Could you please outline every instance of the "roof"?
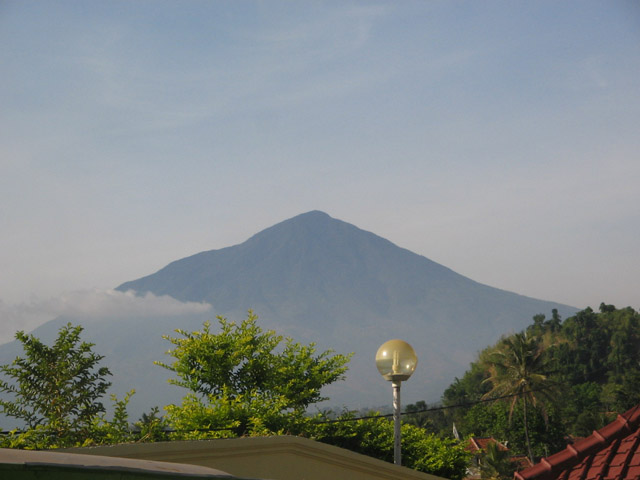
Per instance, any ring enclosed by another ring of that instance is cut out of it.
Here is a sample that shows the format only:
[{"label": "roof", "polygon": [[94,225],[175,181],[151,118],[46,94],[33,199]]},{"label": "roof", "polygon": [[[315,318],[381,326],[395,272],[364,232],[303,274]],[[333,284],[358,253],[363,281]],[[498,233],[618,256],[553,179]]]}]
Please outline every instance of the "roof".
[{"label": "roof", "polygon": [[465,447],[467,451],[474,453],[482,451],[486,451],[488,445],[492,443],[497,443],[499,450],[506,451],[509,449],[506,446],[496,440],[492,437],[477,437],[473,436],[469,438],[468,446]]},{"label": "roof", "polygon": [[560,452],[543,459],[537,464],[532,467],[515,474],[516,480],[640,480],[640,404],[616,418],[613,422],[588,437],[576,442]]},{"label": "roof", "polygon": [[241,478],[264,478],[276,480],[444,480],[443,478],[394,464],[335,446],[296,436],[271,436],[269,437],[247,437],[223,439],[174,441],[150,443],[137,443],[64,449],[66,451],[81,454],[168,461],[184,464],[199,465],[219,469]]},{"label": "roof", "polygon": [[9,449],[1,448],[0,453],[0,474],[8,472],[20,478],[27,471],[39,473],[44,478],[92,478],[134,478],[143,477],[151,480],[155,478],[176,478],[223,479],[230,480],[236,477],[216,469],[193,465],[186,465],[166,462],[76,454],[72,453],[53,451],[40,451]]},{"label": "roof", "polygon": [[[465,449],[475,455],[486,452],[488,444],[497,444],[499,451],[509,451],[509,448],[504,444],[496,440],[492,437],[477,437],[473,436],[469,438]],[[533,465],[526,455],[510,455],[510,461],[515,464],[515,469],[520,470],[533,466]]]}]

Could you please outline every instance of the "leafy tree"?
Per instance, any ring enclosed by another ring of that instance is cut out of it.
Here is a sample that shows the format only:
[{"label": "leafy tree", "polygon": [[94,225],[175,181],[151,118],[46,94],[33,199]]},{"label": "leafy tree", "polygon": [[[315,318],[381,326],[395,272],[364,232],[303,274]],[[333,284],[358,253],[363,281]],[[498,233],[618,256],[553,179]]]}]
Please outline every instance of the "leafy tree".
[{"label": "leafy tree", "polygon": [[134,428],[138,442],[151,442],[164,441],[169,439],[167,429],[168,429],[166,419],[159,414],[159,407],[155,406],[147,413],[143,413],[137,422],[134,423]]},{"label": "leafy tree", "polygon": [[[464,478],[470,457],[470,453],[462,445],[451,439],[443,439],[416,426],[404,423],[401,428],[402,442],[402,464],[413,469],[455,480]],[[315,423],[310,425],[312,435],[316,440],[341,447],[390,462],[393,462],[393,447],[394,429],[393,422],[383,418],[377,418],[355,421],[353,413],[345,413],[334,421],[325,423]]]},{"label": "leafy tree", "polygon": [[434,405],[430,407],[426,402],[421,400],[413,404],[407,404],[403,418],[406,423],[411,424],[429,431],[443,437],[452,437],[453,435],[451,422],[446,416],[440,405]]},{"label": "leafy tree", "polygon": [[330,350],[317,354],[314,343],[305,346],[270,331],[264,332],[257,324],[257,316],[250,311],[247,319],[238,325],[218,316],[220,331],[214,334],[208,321],[204,323],[202,331],[190,332],[175,330],[181,337],[164,336],[176,347],[166,352],[176,359],[172,364],[156,363],[178,375],[169,382],[191,390],[180,407],[173,405],[166,407],[168,420],[180,430],[192,428],[231,429],[238,435],[259,431],[281,431],[294,425],[309,405],[328,399],[321,395],[321,388],[343,378],[351,355],[339,355]]},{"label": "leafy tree", "polygon": [[169,405],[165,407],[167,423],[172,427],[171,439],[189,439],[232,438],[240,436],[263,436],[289,434],[296,435],[304,433],[311,419],[299,410],[287,410],[285,397],[260,397],[251,392],[232,396],[224,392],[219,395],[211,395],[205,400],[191,393],[183,398],[181,405]]},{"label": "leafy tree", "polygon": [[524,333],[518,333],[504,339],[498,347],[489,354],[486,360],[489,376],[485,381],[492,384],[492,389],[484,395],[486,399],[498,396],[510,396],[507,400],[510,404],[510,419],[517,402],[522,402],[522,413],[524,432],[528,455],[532,462],[534,461],[529,434],[528,421],[528,405],[536,406],[539,398],[551,400],[549,390],[552,384],[548,377],[548,365],[545,364],[543,354],[544,348],[539,337],[528,335]]},{"label": "leafy tree", "polygon": [[429,429],[433,430],[434,426],[434,422],[430,417],[429,412],[426,412],[428,406],[426,402],[421,400],[414,404],[410,404],[406,406],[404,418],[405,422],[424,429]]},{"label": "leafy tree", "polygon": [[546,323],[547,328],[553,332],[556,332],[560,330],[562,321],[557,309],[552,309],[552,318],[548,321]]},{"label": "leafy tree", "polygon": [[115,395],[111,396],[114,412],[113,418],[109,420],[103,412],[92,419],[91,425],[79,432],[70,432],[66,435],[56,437],[47,424],[41,424],[23,431],[16,429],[3,436],[0,442],[0,447],[7,448],[30,449],[44,449],[61,448],[75,446],[87,446],[118,443],[122,443],[137,440],[138,436],[132,431],[128,422],[127,406],[130,398],[134,393],[133,389],[120,401]]},{"label": "leafy tree", "polygon": [[640,364],[637,368],[629,369],[623,378],[622,383],[616,393],[614,408],[614,411],[623,412],[640,403]]},{"label": "leafy tree", "polygon": [[586,382],[570,386],[569,394],[565,396],[565,401],[559,406],[561,414],[566,423],[571,426],[571,433],[578,436],[582,437],[590,435],[593,431],[603,427],[607,423],[605,418],[600,412],[600,398],[602,394],[602,386],[594,382]]},{"label": "leafy tree", "polygon": [[[528,337],[537,337],[543,349],[539,362],[545,365],[548,380],[561,387],[563,394],[539,403],[546,408],[548,423],[544,423],[545,412],[527,402],[528,431],[534,454],[538,455],[564,447],[561,442],[562,435],[585,436],[609,423],[615,416],[640,403],[640,313],[629,307],[618,309],[602,302],[598,313],[588,308],[562,322],[556,310],[552,312],[552,318],[548,321],[541,315],[534,316],[532,323],[525,331]],[[478,405],[446,411],[447,417],[454,421],[461,434],[491,435],[501,440],[508,440],[511,450],[526,449],[523,443],[524,431],[521,425],[523,402],[517,401],[513,411],[511,424],[505,423],[503,412],[509,413],[510,405]],[[443,395],[443,404],[449,406],[474,402],[494,387],[488,380],[490,359],[494,351],[501,348],[502,342],[484,350],[461,379],[456,379]],[[543,347],[552,344],[552,349]]]},{"label": "leafy tree", "polygon": [[83,327],[68,324],[61,328],[53,345],[49,347],[32,335],[28,335],[21,331],[17,332],[16,339],[21,342],[26,357],[18,357],[10,364],[0,366],[0,372],[11,380],[0,380],[0,391],[14,395],[12,400],[0,400],[0,406],[4,414],[17,419],[33,430],[32,435],[39,438],[38,443],[48,445],[65,446],[83,442],[105,410],[100,400],[111,384],[105,378],[111,374],[108,368],[97,365],[104,358],[92,351],[93,343],[81,342],[80,337]]},{"label": "leafy tree", "polygon": [[130,398],[136,391],[130,390],[121,401],[114,395],[110,396],[113,406],[113,417],[110,421],[104,413],[94,418],[92,425],[87,437],[83,439],[82,446],[123,443],[140,439],[129,423],[129,418],[127,408]]},{"label": "leafy tree", "polygon": [[484,382],[488,375],[486,369],[480,362],[474,362],[461,379],[455,378],[454,382],[444,391],[442,398],[443,405],[447,407],[455,407],[444,411],[445,415],[448,419],[451,425],[455,424],[460,431],[470,435],[472,433],[479,434],[478,430],[474,428],[465,428],[465,416],[472,404],[480,400],[484,394],[490,390],[490,385]]},{"label": "leafy tree", "polygon": [[[478,404],[469,409],[462,423],[465,435],[492,437],[501,442],[508,445],[511,451],[516,453],[527,452],[527,446],[524,433],[523,410],[523,401],[515,405],[512,415],[510,415],[510,405],[505,402],[491,402]],[[547,406],[544,414],[539,406],[528,405],[527,426],[534,456],[540,456],[547,455],[547,452],[553,452],[566,446],[565,437],[566,432],[561,419],[556,408],[551,405]]]},{"label": "leafy tree", "polygon": [[608,357],[609,343],[609,333],[598,315],[589,307],[577,313],[574,317],[569,317],[563,325],[562,332],[568,343],[568,347],[561,351],[565,354],[560,360],[560,365],[564,366],[563,376],[572,384],[581,383],[591,381],[601,383],[606,382],[607,370],[606,361]]},{"label": "leafy tree", "polygon": [[487,443],[486,449],[481,456],[480,465],[481,476],[482,480],[508,480],[512,478],[516,467],[512,461],[508,450],[500,447],[499,443],[495,442]]}]

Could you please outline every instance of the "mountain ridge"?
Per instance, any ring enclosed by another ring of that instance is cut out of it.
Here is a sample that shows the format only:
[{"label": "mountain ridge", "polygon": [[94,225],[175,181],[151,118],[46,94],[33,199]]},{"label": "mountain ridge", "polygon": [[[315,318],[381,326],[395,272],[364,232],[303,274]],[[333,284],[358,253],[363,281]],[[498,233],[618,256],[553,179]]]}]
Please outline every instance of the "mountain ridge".
[{"label": "mountain ridge", "polygon": [[481,284],[429,259],[398,246],[386,239],[319,211],[312,211],[290,218],[258,232],[240,244],[199,253],[171,262],[153,274],[117,286],[118,291],[132,290],[138,295],[168,295],[182,301],[207,302],[213,306],[212,312],[164,318],[139,318],[57,319],[37,329],[34,334],[52,337],[62,323],[70,320],[84,325],[87,340],[96,343],[95,351],[106,356],[105,362],[114,372],[114,389],[121,394],[134,387],[138,391],[131,404],[134,411],[145,411],[154,406],[177,402],[185,392],[166,384],[169,372],[152,364],[152,360],[162,360],[169,344],[161,338],[177,329],[198,330],[204,322],[219,314],[237,322],[244,319],[249,308],[255,312],[263,329],[271,329],[302,343],[315,342],[319,350],[332,349],[340,353],[354,353],[346,381],[329,386],[324,393],[331,398],[329,405],[364,408],[388,403],[389,388],[375,368],[374,355],[380,344],[391,338],[403,338],[413,345],[420,359],[418,369],[403,392],[407,401],[435,401],[456,376],[461,376],[479,351],[498,340],[501,335],[524,328],[535,314],[550,314],[555,307],[564,318],[578,310],[573,307],[536,299]]},{"label": "mountain ridge", "polygon": [[[388,240],[332,217],[321,211],[311,211],[291,218],[259,232],[240,244],[216,250],[201,252],[170,263],[155,273],[120,285],[116,289],[120,291],[133,290],[138,294],[151,292],[157,295],[167,294],[183,301],[208,301],[223,309],[236,300],[215,304],[221,298],[205,288],[217,288],[213,275],[227,276],[231,274],[240,276],[235,282],[232,277],[231,282],[238,291],[246,290],[246,282],[253,283],[252,288],[264,291],[264,286],[260,284],[266,274],[272,275],[288,263],[296,267],[288,272],[286,278],[280,278],[283,287],[290,287],[294,282],[306,285],[313,282],[314,274],[326,274],[328,270],[333,269],[332,280],[340,284],[343,277],[349,275],[349,269],[361,268],[366,260],[387,263],[386,268],[392,268],[400,264],[405,273],[413,272],[415,277],[415,261],[422,262],[422,268],[427,268],[430,275],[449,276],[480,284],[420,255],[398,246]],[[362,258],[373,250],[377,252],[377,259]],[[250,274],[258,275],[258,282],[254,282]],[[356,279],[350,278],[351,282],[359,283]],[[352,244],[345,246],[345,239]],[[226,255],[226,262],[219,261]],[[383,252],[393,258],[384,257]]]},{"label": "mountain ridge", "polygon": [[[423,358],[434,372],[430,381],[444,388],[455,378],[444,359],[449,355],[457,357],[449,362],[458,366],[457,374],[462,374],[475,353],[498,339],[500,335],[525,327],[536,313],[550,314],[554,307],[564,314],[576,311],[573,307],[543,301],[481,284],[429,259],[398,246],[386,239],[319,211],[310,211],[283,221],[261,231],[239,244],[221,249],[202,252],[171,263],[156,273],[121,285],[118,290],[132,289],[138,294],[150,292],[156,295],[168,294],[182,301],[205,301],[211,303],[217,313],[234,318],[243,317],[247,309],[253,309],[265,325],[293,338],[345,352],[356,351],[351,367],[359,373],[350,376],[350,381],[361,389],[374,380],[376,371],[360,374],[368,368],[363,351],[374,352],[387,337],[404,336],[429,346]],[[456,332],[462,337],[458,340],[449,338]]]}]

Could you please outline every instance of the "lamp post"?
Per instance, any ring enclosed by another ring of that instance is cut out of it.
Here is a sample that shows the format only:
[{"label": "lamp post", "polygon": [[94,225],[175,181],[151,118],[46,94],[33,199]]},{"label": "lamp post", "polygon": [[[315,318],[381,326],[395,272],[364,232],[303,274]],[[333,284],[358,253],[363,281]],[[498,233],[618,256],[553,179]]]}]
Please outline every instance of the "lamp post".
[{"label": "lamp post", "polygon": [[378,370],[384,379],[392,382],[393,392],[394,445],[394,463],[401,466],[401,403],[400,392],[401,382],[409,379],[416,367],[418,359],[414,350],[406,341],[395,339],[386,342],[379,347],[375,359]]}]

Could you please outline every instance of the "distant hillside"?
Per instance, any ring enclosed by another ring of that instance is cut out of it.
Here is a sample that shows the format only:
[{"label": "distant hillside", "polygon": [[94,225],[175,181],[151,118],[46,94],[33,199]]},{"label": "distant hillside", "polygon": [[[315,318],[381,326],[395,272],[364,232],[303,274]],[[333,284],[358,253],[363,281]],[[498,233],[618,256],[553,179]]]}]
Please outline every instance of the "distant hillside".
[{"label": "distant hillside", "polygon": [[[379,375],[374,364],[374,355],[379,345],[390,338],[403,338],[413,345],[419,356],[418,370],[402,391],[405,401],[436,400],[456,376],[461,376],[478,351],[495,341],[503,333],[519,330],[527,325],[535,313],[548,314],[556,307],[564,318],[575,312],[576,308],[530,298],[480,284],[426,258],[399,247],[380,237],[318,211],[312,211],[287,220],[260,232],[240,245],[204,252],[173,262],[154,274],[122,284],[117,290],[133,290],[138,294],[168,295],[183,301],[206,301],[214,306],[214,314],[151,321],[147,319],[111,320],[105,318],[86,326],[86,332],[97,344],[96,351],[107,355],[105,362],[117,375],[116,382],[122,391],[130,386],[138,389],[136,404],[145,407],[164,404],[171,391],[178,395],[176,388],[164,385],[168,372],[149,363],[154,359],[161,359],[169,344],[159,337],[175,328],[198,328],[203,319],[219,313],[237,321],[245,318],[247,309],[255,310],[264,329],[272,328],[301,342],[316,342],[321,349],[330,348],[342,353],[355,352],[346,382],[330,387],[331,405],[354,407],[389,404],[390,387]],[[52,331],[62,318],[35,331]]]}]

